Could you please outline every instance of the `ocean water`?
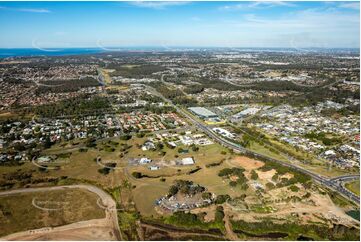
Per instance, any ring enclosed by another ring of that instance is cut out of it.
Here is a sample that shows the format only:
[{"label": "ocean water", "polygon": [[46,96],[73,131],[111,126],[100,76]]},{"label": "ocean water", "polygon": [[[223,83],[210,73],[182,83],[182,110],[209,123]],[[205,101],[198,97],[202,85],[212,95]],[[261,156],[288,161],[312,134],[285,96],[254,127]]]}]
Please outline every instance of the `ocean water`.
[{"label": "ocean water", "polygon": [[91,54],[104,52],[104,50],[99,48],[54,48],[46,50],[42,50],[33,48],[13,48],[15,49],[0,48],[0,58],[15,57],[36,56],[59,56],[72,55]]},{"label": "ocean water", "polygon": [[359,55],[361,49],[349,48],[332,48],[326,49],[316,48],[312,48],[301,50],[289,48],[248,48],[242,47],[235,49],[236,48],[214,47],[163,47],[141,46],[136,47],[110,47],[106,49],[100,48],[51,48],[47,49],[27,48],[0,48],[0,58],[15,57],[22,57],[45,56],[60,56],[73,55],[92,54],[109,52],[136,51],[166,51],[164,52],[180,51],[232,51],[236,50],[240,52],[256,51],[259,52],[295,52],[318,53],[333,53],[344,54]]}]

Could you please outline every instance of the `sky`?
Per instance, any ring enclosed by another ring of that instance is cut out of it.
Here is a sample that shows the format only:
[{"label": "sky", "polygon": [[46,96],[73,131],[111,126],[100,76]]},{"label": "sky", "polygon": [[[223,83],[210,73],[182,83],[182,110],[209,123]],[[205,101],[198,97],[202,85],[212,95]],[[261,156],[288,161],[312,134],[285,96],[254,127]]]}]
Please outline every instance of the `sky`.
[{"label": "sky", "polygon": [[147,2],[135,1],[131,2],[0,2],[0,48],[35,48],[42,49],[59,47],[63,48],[84,47],[100,47],[104,48],[148,46],[171,48],[176,46],[189,47],[279,47],[302,48],[314,47],[327,48],[359,48],[360,42],[360,2],[354,2],[254,2]]}]

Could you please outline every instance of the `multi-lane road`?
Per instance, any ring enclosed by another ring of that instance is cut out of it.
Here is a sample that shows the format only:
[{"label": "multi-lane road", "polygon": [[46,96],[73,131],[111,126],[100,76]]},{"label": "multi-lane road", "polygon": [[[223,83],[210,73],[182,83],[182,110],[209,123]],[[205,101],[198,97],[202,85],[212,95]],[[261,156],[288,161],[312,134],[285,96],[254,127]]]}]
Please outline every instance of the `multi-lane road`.
[{"label": "multi-lane road", "polygon": [[[215,141],[221,144],[222,146],[227,147],[241,153],[246,154],[252,155],[252,156],[279,163],[286,166],[308,175],[314,179],[317,182],[327,187],[332,190],[337,192],[346,198],[360,205],[360,198],[349,190],[345,189],[343,185],[340,181],[344,182],[359,179],[359,175],[352,175],[333,178],[327,178],[318,174],[312,172],[306,169],[295,164],[289,163],[269,157],[248,149],[244,147],[229,140],[224,139],[214,132],[207,126],[193,117],[187,112],[181,108],[177,106],[170,100],[166,98],[152,87],[148,87],[151,92],[156,95],[160,97],[174,107],[177,111],[179,113],[186,117],[193,125],[201,130],[211,138]],[[163,82],[163,75],[162,80]]]}]

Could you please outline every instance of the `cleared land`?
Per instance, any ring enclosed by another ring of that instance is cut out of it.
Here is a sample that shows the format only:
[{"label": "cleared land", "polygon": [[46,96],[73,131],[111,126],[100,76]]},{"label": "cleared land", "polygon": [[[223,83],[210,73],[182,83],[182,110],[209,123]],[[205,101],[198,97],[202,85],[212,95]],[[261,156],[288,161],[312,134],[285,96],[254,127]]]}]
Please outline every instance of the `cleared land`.
[{"label": "cleared land", "polygon": [[242,156],[238,156],[233,159],[230,160],[230,163],[233,165],[242,167],[247,170],[250,170],[257,169],[263,166],[264,164],[263,162],[252,159],[247,157]]},{"label": "cleared land", "polygon": [[16,233],[5,237],[6,240],[17,240],[15,241],[24,240],[28,241],[37,240],[76,240],[74,241],[81,240],[116,240],[116,238],[112,232],[109,228],[107,222],[102,219],[95,219],[97,220],[84,221],[73,224],[63,226],[54,228],[49,227],[40,229]]},{"label": "cleared land", "polygon": [[65,189],[67,190],[55,191],[49,191],[19,194],[13,194],[4,196],[0,196],[0,225],[1,229],[0,236],[26,230],[37,229],[45,227],[53,227],[60,226],[86,220],[105,218],[105,212],[97,204],[98,196],[88,191],[81,189]]}]

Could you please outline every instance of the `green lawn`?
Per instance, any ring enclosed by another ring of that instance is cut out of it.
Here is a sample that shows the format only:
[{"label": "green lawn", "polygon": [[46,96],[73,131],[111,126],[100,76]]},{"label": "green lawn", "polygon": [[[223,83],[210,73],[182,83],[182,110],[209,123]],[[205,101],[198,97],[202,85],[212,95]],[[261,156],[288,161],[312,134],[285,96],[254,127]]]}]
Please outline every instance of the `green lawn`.
[{"label": "green lawn", "polygon": [[358,181],[355,181],[345,184],[345,187],[352,192],[359,196],[360,196],[360,180],[356,180]]}]

